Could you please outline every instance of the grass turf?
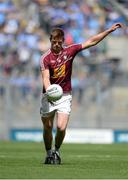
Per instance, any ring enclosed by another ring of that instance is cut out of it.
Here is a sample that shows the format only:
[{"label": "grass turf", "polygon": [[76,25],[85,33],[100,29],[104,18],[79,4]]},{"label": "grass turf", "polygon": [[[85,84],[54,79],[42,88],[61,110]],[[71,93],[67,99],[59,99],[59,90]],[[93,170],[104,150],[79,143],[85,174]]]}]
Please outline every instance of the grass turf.
[{"label": "grass turf", "polygon": [[88,179],[128,179],[128,144],[112,144],[106,145],[84,144],[63,144],[61,149],[62,163],[61,165],[46,165],[42,164],[42,160],[44,160],[45,154],[44,148],[42,143],[38,143],[28,142],[25,143],[21,142],[0,142],[0,179],[83,179],[81,178]]}]

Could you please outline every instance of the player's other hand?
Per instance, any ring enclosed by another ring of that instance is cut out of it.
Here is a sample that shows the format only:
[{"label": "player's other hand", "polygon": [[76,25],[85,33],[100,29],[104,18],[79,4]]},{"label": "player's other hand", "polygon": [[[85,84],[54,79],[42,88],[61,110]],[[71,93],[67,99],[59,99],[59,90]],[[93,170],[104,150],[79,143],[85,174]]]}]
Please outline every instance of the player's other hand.
[{"label": "player's other hand", "polygon": [[115,25],[114,23],[110,29],[111,31],[115,31],[116,29],[124,27],[123,26],[123,24],[121,23],[115,23]]}]

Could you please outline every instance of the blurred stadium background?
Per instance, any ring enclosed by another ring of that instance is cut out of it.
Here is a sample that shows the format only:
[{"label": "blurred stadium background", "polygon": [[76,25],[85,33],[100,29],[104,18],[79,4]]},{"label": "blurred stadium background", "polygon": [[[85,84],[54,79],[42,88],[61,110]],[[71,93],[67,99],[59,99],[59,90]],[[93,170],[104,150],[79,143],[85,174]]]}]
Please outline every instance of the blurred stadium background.
[{"label": "blurred stadium background", "polygon": [[[128,25],[128,0],[116,0],[112,1],[108,0],[36,0],[0,0],[0,140],[8,140],[10,139],[39,141],[42,127],[39,113],[42,84],[40,75],[39,64],[40,56],[50,47],[49,38],[49,33],[52,27],[59,27],[63,28],[66,34],[65,39],[65,44],[78,43],[82,42],[91,36],[110,27],[113,23],[120,22]],[[72,112],[67,130],[80,130],[77,134],[73,131],[72,134],[79,141],[82,137],[84,142],[91,142],[91,140],[95,143],[101,141],[105,143],[110,142],[114,142],[113,138],[118,142],[128,142],[128,51],[127,47],[128,33],[128,29],[122,29],[113,33],[98,45],[82,52],[75,58],[72,81],[73,89],[73,99]],[[31,132],[36,134],[26,134],[15,136],[15,134],[18,130],[23,133]],[[99,131],[102,134],[98,135]]]}]

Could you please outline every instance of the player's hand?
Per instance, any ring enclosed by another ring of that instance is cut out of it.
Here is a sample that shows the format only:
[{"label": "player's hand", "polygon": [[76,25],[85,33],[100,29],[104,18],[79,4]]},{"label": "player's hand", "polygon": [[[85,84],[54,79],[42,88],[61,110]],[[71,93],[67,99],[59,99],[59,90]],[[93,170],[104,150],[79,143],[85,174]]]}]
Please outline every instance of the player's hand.
[{"label": "player's hand", "polygon": [[123,28],[123,24],[121,23],[116,23],[113,25],[112,26],[110,29],[112,32],[119,28]]}]

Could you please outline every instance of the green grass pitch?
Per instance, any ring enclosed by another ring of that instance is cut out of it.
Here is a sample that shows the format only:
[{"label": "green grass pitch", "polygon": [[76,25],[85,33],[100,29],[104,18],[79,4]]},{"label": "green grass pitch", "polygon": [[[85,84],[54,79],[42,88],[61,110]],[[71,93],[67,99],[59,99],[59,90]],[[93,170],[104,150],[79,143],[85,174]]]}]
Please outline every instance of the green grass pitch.
[{"label": "green grass pitch", "polygon": [[128,144],[112,144],[106,145],[84,144],[63,144],[61,149],[62,165],[46,165],[42,164],[42,160],[44,160],[45,154],[44,147],[42,143],[27,142],[26,143],[22,142],[0,142],[0,179],[83,179],[124,179],[128,179]]}]

